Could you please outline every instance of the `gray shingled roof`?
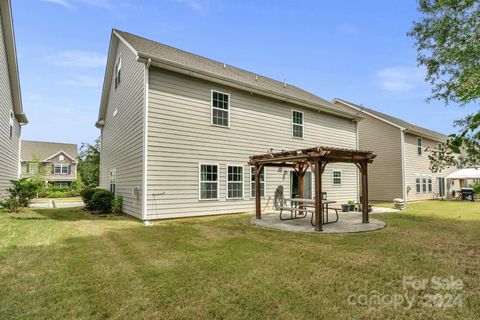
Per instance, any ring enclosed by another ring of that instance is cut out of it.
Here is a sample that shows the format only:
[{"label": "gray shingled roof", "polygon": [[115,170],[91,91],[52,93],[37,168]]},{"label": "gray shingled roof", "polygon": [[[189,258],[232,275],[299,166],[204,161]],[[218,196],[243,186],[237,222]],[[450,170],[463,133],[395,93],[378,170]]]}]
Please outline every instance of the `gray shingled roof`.
[{"label": "gray shingled roof", "polygon": [[231,80],[238,83],[260,90],[269,92],[304,101],[327,110],[345,115],[351,117],[355,117],[354,113],[340,108],[329,101],[308,92],[295,86],[278,81],[216,61],[153,41],[142,37],[118,30],[113,31],[117,33],[138,52],[139,56],[148,56],[153,60],[166,61],[192,69]]},{"label": "gray shingled roof", "polygon": [[447,136],[441,133],[419,126],[413,124],[403,120],[372,109],[342,99],[336,98],[335,100],[346,103],[350,104],[358,108],[374,115],[404,128],[415,132],[421,135],[425,135],[427,137],[431,137],[442,141],[447,139]]},{"label": "gray shingled roof", "polygon": [[21,140],[21,161],[28,161],[33,160],[33,155],[38,156],[40,161],[42,161],[47,158],[57,153],[62,150],[72,157],[76,160],[78,156],[77,149],[77,145],[75,144],[49,142],[35,141]]}]

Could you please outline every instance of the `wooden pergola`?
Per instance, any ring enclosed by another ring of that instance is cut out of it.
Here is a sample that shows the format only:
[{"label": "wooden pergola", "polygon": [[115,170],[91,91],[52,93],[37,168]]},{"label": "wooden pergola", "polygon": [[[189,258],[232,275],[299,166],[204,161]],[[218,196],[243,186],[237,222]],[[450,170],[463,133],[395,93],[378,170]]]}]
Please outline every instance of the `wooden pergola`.
[{"label": "wooden pergola", "polygon": [[255,203],[256,219],[261,219],[260,175],[261,171],[264,167],[293,167],[298,176],[299,197],[303,198],[304,193],[303,186],[303,179],[310,166],[315,178],[315,231],[322,231],[323,218],[322,189],[322,178],[325,168],[328,163],[352,163],[356,165],[361,173],[362,191],[361,203],[362,211],[362,223],[369,223],[368,206],[368,173],[367,166],[377,156],[370,151],[355,150],[320,146],[311,148],[256,155],[250,157],[249,164],[255,167]]}]

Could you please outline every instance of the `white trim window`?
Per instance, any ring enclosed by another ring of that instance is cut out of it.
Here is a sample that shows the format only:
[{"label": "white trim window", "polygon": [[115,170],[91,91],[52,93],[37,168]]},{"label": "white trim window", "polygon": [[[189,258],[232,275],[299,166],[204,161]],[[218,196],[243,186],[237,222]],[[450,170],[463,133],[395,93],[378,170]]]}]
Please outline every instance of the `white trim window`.
[{"label": "white trim window", "polygon": [[115,168],[110,171],[110,192],[114,195],[116,195],[116,168]]},{"label": "white trim window", "polygon": [[54,174],[64,174],[62,175],[70,174],[71,170],[71,166],[67,164],[52,164],[52,168],[51,173]]},{"label": "white trim window", "polygon": [[421,193],[421,176],[417,174],[416,177],[416,193]]},{"label": "white trim window", "polygon": [[122,58],[121,52],[115,64],[114,70],[115,74],[115,90],[117,89],[120,84],[121,80],[121,72],[122,62],[121,58]]},{"label": "white trim window", "polygon": [[37,163],[28,163],[27,166],[27,172],[30,174],[37,174],[39,170],[39,164]]},{"label": "white trim window", "polygon": [[199,164],[199,200],[218,200],[219,185],[219,181],[218,177],[219,173],[219,166],[215,164]]},{"label": "white trim window", "polygon": [[13,123],[14,125],[13,116],[13,112],[10,113],[9,126],[9,138],[12,139],[13,135]]},{"label": "white trim window", "polygon": [[428,193],[431,193],[433,191],[432,182],[432,176],[428,175],[430,176],[427,176],[427,189]]},{"label": "white trim window", "polygon": [[417,153],[418,155],[422,155],[423,150],[422,145],[422,139],[421,137],[417,137],[416,140],[417,149]]},{"label": "white trim window", "polygon": [[292,137],[297,138],[303,138],[304,136],[304,113],[300,111],[294,110],[292,110]]},{"label": "white trim window", "polygon": [[217,91],[211,90],[211,124],[216,126],[229,127],[230,125],[230,95],[226,93],[222,93]]},{"label": "white trim window", "polygon": [[227,165],[227,199],[239,199],[243,198],[244,181],[243,166],[237,166]]},{"label": "white trim window", "polygon": [[427,177],[426,175],[422,175],[422,193],[427,193]]},{"label": "white trim window", "polygon": [[[253,167],[250,167],[250,197],[254,198],[256,196],[255,183],[255,167],[251,166]],[[265,197],[265,167],[262,167],[261,171],[260,172],[260,195],[261,197]]]},{"label": "white trim window", "polygon": [[340,170],[332,170],[332,184],[335,185],[341,185],[342,183],[342,171]]}]

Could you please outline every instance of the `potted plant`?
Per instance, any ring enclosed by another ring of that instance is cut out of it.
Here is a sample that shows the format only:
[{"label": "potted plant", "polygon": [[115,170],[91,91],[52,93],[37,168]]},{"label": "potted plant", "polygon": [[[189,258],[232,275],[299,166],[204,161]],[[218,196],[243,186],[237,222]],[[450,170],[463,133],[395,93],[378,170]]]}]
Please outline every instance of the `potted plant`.
[{"label": "potted plant", "polygon": [[350,200],[346,203],[349,205],[349,211],[355,211],[355,206],[356,202],[354,200]]},{"label": "potted plant", "polygon": [[350,205],[348,204],[343,204],[341,205],[342,211],[343,212],[348,212],[350,208]]}]

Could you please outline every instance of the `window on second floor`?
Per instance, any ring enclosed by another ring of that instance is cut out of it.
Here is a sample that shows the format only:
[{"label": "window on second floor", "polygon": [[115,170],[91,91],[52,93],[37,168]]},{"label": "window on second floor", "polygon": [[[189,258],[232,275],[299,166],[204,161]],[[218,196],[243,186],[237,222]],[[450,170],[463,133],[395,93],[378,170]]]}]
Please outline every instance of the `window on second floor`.
[{"label": "window on second floor", "polygon": [[422,138],[418,137],[417,138],[416,140],[417,144],[417,153],[418,155],[422,155],[423,150],[422,145]]},{"label": "window on second floor", "polygon": [[9,128],[9,138],[12,139],[13,135],[13,123],[14,125],[13,116],[13,112],[10,113]]},{"label": "window on second floor", "polygon": [[340,170],[332,170],[332,181],[334,185],[341,185],[342,183],[342,171]]},{"label": "window on second floor", "polygon": [[115,64],[114,73],[115,71],[115,90],[120,85],[121,79],[121,68],[122,66],[121,53]]},{"label": "window on second floor", "polygon": [[38,163],[28,163],[27,168],[27,172],[30,174],[34,174],[38,173],[39,167]]},{"label": "window on second floor", "polygon": [[294,110],[292,110],[292,136],[295,138],[303,138],[304,136],[303,128],[304,126],[304,116],[303,112]]},{"label": "window on second floor", "polygon": [[66,164],[52,164],[51,169],[51,173],[54,174],[70,174],[71,172],[71,166]]},{"label": "window on second floor", "polygon": [[230,95],[228,94],[212,90],[211,103],[211,124],[217,126],[230,127]]}]

